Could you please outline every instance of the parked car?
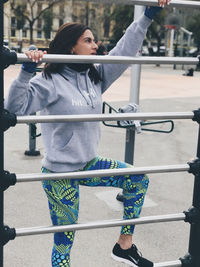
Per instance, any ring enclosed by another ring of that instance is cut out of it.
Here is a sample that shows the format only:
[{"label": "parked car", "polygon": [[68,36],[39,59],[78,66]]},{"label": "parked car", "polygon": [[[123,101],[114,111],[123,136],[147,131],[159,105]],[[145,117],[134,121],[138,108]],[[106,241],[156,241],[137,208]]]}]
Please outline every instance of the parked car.
[{"label": "parked car", "polygon": [[192,57],[197,57],[200,53],[198,49],[199,48],[193,47],[195,48],[191,48],[188,52],[189,56]]},{"label": "parked car", "polygon": [[166,47],[163,45],[160,46],[159,56],[165,56],[166,54]]},{"label": "parked car", "polygon": [[142,56],[149,56],[148,46],[147,48],[147,46],[143,46],[142,49]]},{"label": "parked car", "polygon": [[[155,45],[153,45],[149,47],[147,46],[143,46],[142,49],[142,56],[157,56],[157,46]],[[160,48],[159,56],[165,56],[166,51],[166,47],[163,45],[161,45]]]}]

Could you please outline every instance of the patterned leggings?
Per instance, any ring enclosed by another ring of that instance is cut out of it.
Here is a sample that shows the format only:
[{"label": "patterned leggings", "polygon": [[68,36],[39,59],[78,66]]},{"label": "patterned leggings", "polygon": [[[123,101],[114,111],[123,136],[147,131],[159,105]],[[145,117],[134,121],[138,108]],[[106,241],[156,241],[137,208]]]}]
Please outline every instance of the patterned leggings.
[{"label": "patterned leggings", "polygon": [[[79,201],[79,185],[92,186],[105,186],[118,187],[123,189],[124,201],[124,212],[123,219],[130,219],[139,217],[148,185],[149,180],[146,175],[140,174],[142,175],[132,175],[88,178],[84,179],[79,179],[51,180],[43,181],[43,187],[47,195],[51,217],[53,225],[67,225],[76,223],[78,219]],[[52,267],[70,267],[70,251],[72,247],[74,238],[74,230],[69,232],[54,233],[54,244],[52,252]],[[105,158],[97,157],[90,161],[81,171],[89,170],[110,169],[134,167],[122,162]],[[121,234],[133,234],[134,229],[134,225],[127,225],[121,227]],[[42,172],[44,173],[51,172],[45,168],[42,168]]]}]

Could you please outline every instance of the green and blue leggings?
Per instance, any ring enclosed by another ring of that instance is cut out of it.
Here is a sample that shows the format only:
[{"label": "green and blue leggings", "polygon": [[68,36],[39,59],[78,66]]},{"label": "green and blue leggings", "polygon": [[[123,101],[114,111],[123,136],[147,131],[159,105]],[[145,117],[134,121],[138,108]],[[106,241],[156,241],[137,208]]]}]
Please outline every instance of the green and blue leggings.
[{"label": "green and blue leggings", "polygon": [[[141,174],[141,175],[124,175],[104,177],[98,177],[82,179],[75,179],[51,180],[43,181],[43,187],[47,195],[51,217],[53,225],[67,225],[76,223],[78,219],[79,203],[79,185],[92,186],[106,186],[122,188],[124,197],[124,212],[123,219],[130,219],[139,217],[144,200],[144,199],[148,186],[149,178],[145,175]],[[54,244],[52,252],[52,267],[70,267],[70,251],[72,247],[74,238],[74,230],[69,232],[60,232],[54,234]],[[119,161],[100,157],[97,157],[91,161],[80,171],[106,169],[127,168],[134,167],[130,165]],[[126,225],[121,227],[121,234],[129,235],[134,233],[134,225]],[[50,171],[43,167],[41,172],[46,173]]]}]

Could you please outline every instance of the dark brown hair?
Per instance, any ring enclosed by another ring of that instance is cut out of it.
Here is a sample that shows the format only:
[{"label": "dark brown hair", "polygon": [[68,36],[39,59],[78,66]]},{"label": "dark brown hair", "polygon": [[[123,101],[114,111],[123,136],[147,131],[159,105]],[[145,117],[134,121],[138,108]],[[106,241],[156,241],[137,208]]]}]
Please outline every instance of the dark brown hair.
[{"label": "dark brown hair", "polygon": [[[82,24],[76,23],[64,23],[58,30],[54,38],[50,43],[48,51],[48,54],[71,54],[72,49],[76,44],[78,40],[83,34],[87,29],[91,29],[89,27]],[[51,77],[51,73],[59,73],[63,70],[64,64],[60,63],[46,63],[43,72],[46,78],[47,78],[47,76]],[[101,79],[96,69],[92,64],[88,64],[90,71],[89,75],[91,80],[94,80],[95,83],[98,83]],[[68,64],[71,65],[73,64]]]}]

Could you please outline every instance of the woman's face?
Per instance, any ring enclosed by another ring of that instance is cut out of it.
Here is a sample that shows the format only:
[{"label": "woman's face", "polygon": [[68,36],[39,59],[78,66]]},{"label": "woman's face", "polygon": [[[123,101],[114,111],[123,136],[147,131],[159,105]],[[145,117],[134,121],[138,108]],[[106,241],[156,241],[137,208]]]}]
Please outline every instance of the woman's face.
[{"label": "woman's face", "polygon": [[96,43],[95,42],[94,37],[92,33],[89,29],[87,29],[78,40],[76,44],[72,49],[72,53],[78,55],[96,55],[96,51],[98,47]]}]

